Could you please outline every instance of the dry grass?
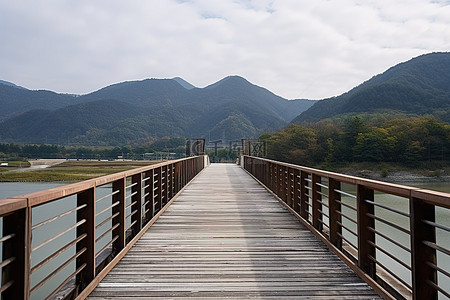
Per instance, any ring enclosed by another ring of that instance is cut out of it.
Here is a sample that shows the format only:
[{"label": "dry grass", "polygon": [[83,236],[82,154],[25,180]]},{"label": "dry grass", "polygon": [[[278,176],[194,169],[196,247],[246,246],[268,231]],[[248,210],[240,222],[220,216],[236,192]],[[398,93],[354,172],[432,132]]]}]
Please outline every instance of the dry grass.
[{"label": "dry grass", "polygon": [[128,170],[161,162],[159,161],[68,161],[52,167],[29,171],[22,169],[15,171],[10,171],[14,168],[8,168],[7,172],[4,171],[0,172],[0,181],[5,182],[44,181],[80,181]]}]

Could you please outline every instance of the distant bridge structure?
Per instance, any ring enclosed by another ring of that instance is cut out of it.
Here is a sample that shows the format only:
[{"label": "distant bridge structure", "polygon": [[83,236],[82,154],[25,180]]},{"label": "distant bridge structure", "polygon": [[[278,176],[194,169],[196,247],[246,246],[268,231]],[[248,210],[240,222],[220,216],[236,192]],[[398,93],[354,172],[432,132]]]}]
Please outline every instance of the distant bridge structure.
[{"label": "distant bridge structure", "polygon": [[244,155],[240,157],[239,164],[209,164],[207,155],[199,155],[148,166],[0,201],[2,271],[0,288],[2,299],[86,299],[133,299],[142,297],[278,298],[315,297],[325,299],[439,299],[450,299],[450,231],[449,220],[450,198],[449,194],[355,177]]}]

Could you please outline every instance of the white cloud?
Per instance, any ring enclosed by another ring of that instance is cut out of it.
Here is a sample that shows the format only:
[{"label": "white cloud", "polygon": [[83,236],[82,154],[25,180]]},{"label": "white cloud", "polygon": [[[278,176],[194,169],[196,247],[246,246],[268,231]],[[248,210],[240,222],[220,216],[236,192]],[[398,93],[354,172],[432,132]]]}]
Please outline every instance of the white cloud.
[{"label": "white cloud", "polygon": [[396,1],[378,0],[369,1],[347,0],[249,0],[245,1],[219,0],[195,0],[189,1],[161,0],[66,1],[56,0],[43,0],[31,1],[17,0],[0,2],[0,78],[34,89],[43,88],[61,92],[86,93],[115,82],[153,77],[159,78],[180,76],[198,86],[205,86],[228,75],[240,75],[286,98],[323,98],[340,94],[393,65],[424,53],[450,50],[450,1],[400,0]]}]

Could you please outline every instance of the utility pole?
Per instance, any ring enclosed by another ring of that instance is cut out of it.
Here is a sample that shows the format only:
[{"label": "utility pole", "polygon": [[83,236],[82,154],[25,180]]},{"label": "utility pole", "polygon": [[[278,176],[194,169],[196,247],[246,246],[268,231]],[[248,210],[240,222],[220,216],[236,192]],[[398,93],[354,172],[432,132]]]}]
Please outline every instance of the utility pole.
[{"label": "utility pole", "polygon": [[218,140],[214,141],[210,141],[209,143],[215,144],[214,145],[214,151],[216,157],[217,155],[218,143],[220,143],[223,141],[221,140]]},{"label": "utility pole", "polygon": [[236,149],[238,145],[237,143],[241,142],[238,140],[233,140],[235,141],[230,141],[229,144],[229,153],[230,157],[233,151],[234,150]]}]

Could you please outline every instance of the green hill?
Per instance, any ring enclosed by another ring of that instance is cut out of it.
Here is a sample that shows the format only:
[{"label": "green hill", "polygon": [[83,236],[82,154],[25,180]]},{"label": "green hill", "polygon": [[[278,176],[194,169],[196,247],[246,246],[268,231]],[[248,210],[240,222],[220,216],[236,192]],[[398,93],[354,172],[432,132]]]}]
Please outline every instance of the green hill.
[{"label": "green hill", "polygon": [[[63,144],[68,141],[72,141],[100,132],[105,136],[110,130],[114,130],[118,123],[129,118],[134,118],[140,114],[140,109],[123,102],[115,100],[101,100],[69,106],[55,110],[32,110],[3,122],[1,136],[3,137],[9,137],[13,140],[39,144],[44,143],[52,143]],[[104,141],[99,140],[99,143],[104,144]]]},{"label": "green hill", "polygon": [[12,117],[17,116],[22,113],[35,109],[55,109],[60,108],[77,103],[77,97],[65,94],[58,94],[50,91],[42,90],[37,91],[29,90],[10,84],[0,84],[0,122]]},{"label": "green hill", "polygon": [[418,115],[430,114],[445,121],[450,121],[450,53],[432,53],[417,57],[406,62],[399,64],[376,76],[341,96],[331,98],[320,101],[294,119],[292,123],[313,122],[327,118],[333,118],[344,114],[361,113],[374,113],[381,112],[387,114],[397,114],[395,113]]}]

